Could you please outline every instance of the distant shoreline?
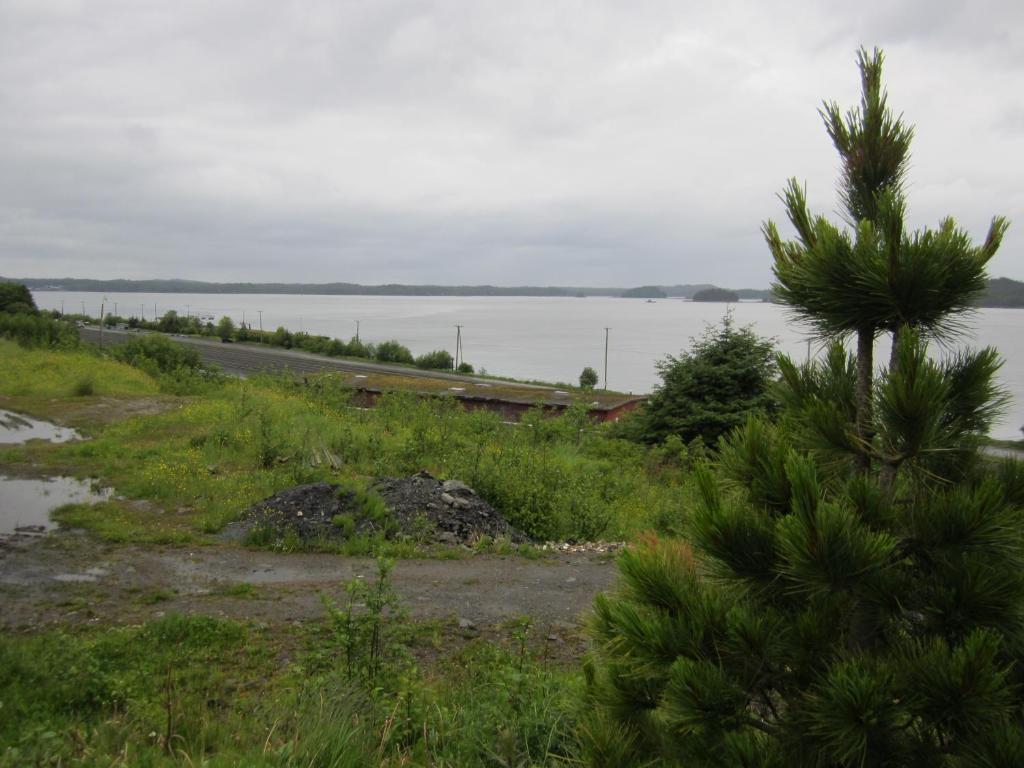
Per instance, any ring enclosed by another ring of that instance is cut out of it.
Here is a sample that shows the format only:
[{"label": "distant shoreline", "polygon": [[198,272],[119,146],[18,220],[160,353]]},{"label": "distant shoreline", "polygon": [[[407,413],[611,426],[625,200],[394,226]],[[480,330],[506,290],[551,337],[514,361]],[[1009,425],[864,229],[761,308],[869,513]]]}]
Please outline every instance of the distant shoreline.
[{"label": "distant shoreline", "polygon": [[[617,297],[647,299],[672,298],[693,299],[696,294],[724,290],[733,293],[742,301],[771,301],[772,290],[754,288],[730,289],[708,284],[649,285],[636,287],[515,286],[467,285],[462,286],[393,284],[367,285],[340,282],[324,283],[223,283],[172,279],[164,280],[102,280],[75,278],[22,278],[0,277],[0,281],[21,282],[34,291],[43,291],[192,294],[241,294],[454,297]],[[982,308],[1024,308],[1024,282],[1002,277],[988,280],[986,291],[976,306]]]},{"label": "distant shoreline", "polygon": [[[478,297],[496,296],[545,297],[620,297],[624,295],[631,298],[691,298],[696,292],[716,287],[709,284],[634,287],[514,286],[473,285],[465,286],[385,284],[379,285],[366,285],[339,282],[325,283],[227,283],[181,280],[103,280],[72,278],[22,278],[0,277],[0,280],[22,283],[34,291],[221,294],[334,295],[409,296],[455,296]],[[740,289],[735,291],[741,299],[760,300],[770,298],[771,292],[766,289]]]}]

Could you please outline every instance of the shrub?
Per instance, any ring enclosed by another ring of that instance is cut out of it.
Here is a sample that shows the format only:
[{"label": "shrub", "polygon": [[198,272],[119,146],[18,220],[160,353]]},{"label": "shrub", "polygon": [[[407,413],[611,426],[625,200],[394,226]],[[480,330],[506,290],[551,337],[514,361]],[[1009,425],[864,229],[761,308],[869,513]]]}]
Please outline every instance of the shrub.
[{"label": "shrub", "polygon": [[445,350],[436,350],[420,356],[416,358],[415,363],[416,366],[423,369],[444,370],[452,370],[454,361],[451,355]]},{"label": "shrub", "polygon": [[354,337],[346,344],[344,354],[348,356],[364,358],[374,358],[376,353],[376,348],[371,344],[364,343],[359,339]]},{"label": "shrub", "polygon": [[293,335],[282,326],[279,326],[270,337],[269,342],[271,345],[287,348],[291,348],[293,344]]},{"label": "shrub", "polygon": [[31,293],[25,285],[12,282],[0,282],[0,313],[11,314],[37,314],[38,310]]},{"label": "shrub", "polygon": [[81,378],[76,381],[72,389],[73,396],[92,396],[95,392],[95,383],[93,378],[87,376]]},{"label": "shrub", "polygon": [[0,336],[11,339],[26,348],[39,347],[72,348],[78,345],[79,339],[77,331],[70,323],[41,315],[28,313],[9,314],[0,312]]},{"label": "shrub", "polygon": [[410,364],[414,362],[413,356],[410,350],[395,340],[390,340],[378,344],[376,348],[375,359],[381,362],[398,363],[403,363]]},{"label": "shrub", "polygon": [[466,362],[460,362],[457,368],[457,372],[461,374],[474,374],[474,367],[470,364]]},{"label": "shrub", "polygon": [[176,311],[170,310],[164,314],[157,324],[157,329],[165,333],[181,333],[186,322],[180,317]]},{"label": "shrub", "polygon": [[132,337],[127,343],[113,349],[111,353],[114,358],[143,369],[153,374],[167,374],[182,368],[195,370],[203,367],[198,351],[190,347],[173,342],[162,335],[153,334]]}]

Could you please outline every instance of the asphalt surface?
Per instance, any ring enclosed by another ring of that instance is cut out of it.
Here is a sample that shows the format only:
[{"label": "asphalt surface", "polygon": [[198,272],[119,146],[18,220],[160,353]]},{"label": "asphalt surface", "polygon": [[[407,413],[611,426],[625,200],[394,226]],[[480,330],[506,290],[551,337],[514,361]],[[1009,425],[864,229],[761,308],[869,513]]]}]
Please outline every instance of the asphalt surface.
[{"label": "asphalt surface", "polygon": [[[491,380],[433,370],[427,370],[370,362],[345,360],[277,347],[248,344],[226,343],[201,337],[170,335],[174,341],[197,348],[204,362],[215,364],[227,373],[243,377],[262,372],[276,373],[286,370],[296,373],[342,372],[358,374],[392,374],[410,377],[450,380],[454,382],[493,384]],[[107,346],[119,345],[140,333],[135,331],[103,330],[102,345]],[[97,327],[84,327],[79,329],[81,340],[95,344],[101,344],[101,334]],[[516,387],[534,389],[540,392],[552,392],[554,388],[516,382]]]}]

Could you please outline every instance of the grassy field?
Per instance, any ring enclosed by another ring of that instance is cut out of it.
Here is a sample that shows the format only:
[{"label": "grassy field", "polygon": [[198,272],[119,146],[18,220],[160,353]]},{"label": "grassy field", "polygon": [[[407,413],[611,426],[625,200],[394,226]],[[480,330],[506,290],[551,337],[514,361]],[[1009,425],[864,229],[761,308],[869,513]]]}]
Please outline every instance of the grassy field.
[{"label": "grassy field", "polygon": [[[99,626],[0,634],[0,766],[45,765],[84,766],[556,766],[578,758],[583,676],[574,663],[552,662],[526,616],[481,639],[454,638],[458,627],[408,621],[389,587],[386,563],[376,585],[346,584],[349,604],[325,604],[322,620],[272,626],[173,614],[132,626],[117,626],[116,617]],[[685,457],[678,447],[654,450],[610,438],[577,407],[557,419],[533,411],[516,427],[485,411],[465,412],[450,398],[423,399],[408,395],[385,396],[373,411],[349,407],[349,390],[327,378],[321,386],[304,386],[286,378],[211,381],[190,396],[172,396],[183,384],[83,351],[28,350],[0,341],[0,406],[76,426],[90,439],[63,444],[38,442],[0,448],[0,466],[42,474],[68,474],[93,479],[117,492],[108,502],[62,507],[54,517],[114,545],[200,545],[254,502],[293,484],[322,480],[366,486],[374,477],[405,475],[424,469],[469,483],[513,523],[539,539],[632,539],[643,529],[674,530],[692,493]],[[352,551],[422,556],[411,542],[355,541]],[[137,596],[141,603],[164,604],[171,596],[155,590]],[[232,585],[237,600],[251,599],[254,586]]]},{"label": "grassy field", "polygon": [[[627,539],[647,528],[671,530],[690,493],[678,451],[653,450],[610,438],[589,422],[579,406],[558,419],[531,412],[519,427],[503,424],[497,415],[485,411],[465,412],[450,398],[425,399],[399,394],[385,396],[373,411],[348,407],[349,389],[327,377],[321,386],[299,386],[287,377],[223,381],[204,387],[202,395],[173,399],[160,394],[160,385],[137,369],[80,352],[25,350],[6,343],[0,345],[0,405],[76,423],[75,413],[88,413],[90,406],[120,398],[130,418],[118,418],[117,408],[106,408],[108,422],[86,424],[91,440],[60,445],[38,444],[0,449],[0,463],[66,471],[112,486],[124,500],[145,500],[163,511],[158,525],[140,524],[155,519],[122,500],[95,508],[83,507],[63,512],[65,519],[113,541],[181,542],[218,531],[252,504],[286,487],[321,480],[367,483],[373,477],[406,475],[422,470],[466,481],[515,525],[537,539]],[[141,399],[162,406],[137,415],[130,415]],[[76,381],[89,380],[92,394],[76,394]]]},{"label": "grassy field", "polygon": [[322,623],[270,630],[232,621],[171,615],[137,626],[0,636],[0,767],[36,765],[87,766],[264,766],[299,767],[563,765],[579,751],[574,734],[582,675],[545,660],[535,649],[528,620],[512,622],[503,641],[473,640],[459,646],[455,652],[438,655],[443,636],[437,624],[414,624],[399,615],[370,611],[351,621],[342,610],[333,610]]}]

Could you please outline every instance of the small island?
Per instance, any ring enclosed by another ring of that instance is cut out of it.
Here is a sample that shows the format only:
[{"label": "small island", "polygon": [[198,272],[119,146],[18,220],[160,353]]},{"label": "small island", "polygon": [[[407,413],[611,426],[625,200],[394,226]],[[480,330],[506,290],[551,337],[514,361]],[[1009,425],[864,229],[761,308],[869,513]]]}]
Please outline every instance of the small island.
[{"label": "small island", "polygon": [[739,296],[735,291],[716,287],[712,287],[695,292],[690,301],[697,302],[720,302],[735,303],[739,301]]}]

